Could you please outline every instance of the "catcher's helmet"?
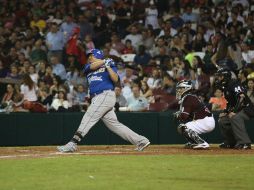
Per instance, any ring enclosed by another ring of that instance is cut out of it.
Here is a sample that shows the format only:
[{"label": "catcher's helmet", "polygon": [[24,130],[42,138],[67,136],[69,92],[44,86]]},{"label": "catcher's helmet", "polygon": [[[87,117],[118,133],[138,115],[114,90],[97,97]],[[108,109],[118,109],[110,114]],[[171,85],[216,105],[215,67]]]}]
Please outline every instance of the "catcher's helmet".
[{"label": "catcher's helmet", "polygon": [[178,82],[176,86],[176,98],[178,101],[181,100],[181,99],[185,93],[189,92],[189,91],[193,90],[193,86],[191,81],[189,80],[182,80]]}]

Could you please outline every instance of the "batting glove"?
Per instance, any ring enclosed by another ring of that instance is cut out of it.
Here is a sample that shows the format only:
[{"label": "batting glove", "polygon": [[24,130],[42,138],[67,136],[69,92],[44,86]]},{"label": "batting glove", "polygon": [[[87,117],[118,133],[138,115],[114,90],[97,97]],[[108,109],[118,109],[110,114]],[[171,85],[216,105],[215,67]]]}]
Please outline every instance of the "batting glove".
[{"label": "batting glove", "polygon": [[113,62],[113,60],[108,58],[109,59],[105,59],[104,62],[105,67],[108,68],[110,67],[112,62]]}]

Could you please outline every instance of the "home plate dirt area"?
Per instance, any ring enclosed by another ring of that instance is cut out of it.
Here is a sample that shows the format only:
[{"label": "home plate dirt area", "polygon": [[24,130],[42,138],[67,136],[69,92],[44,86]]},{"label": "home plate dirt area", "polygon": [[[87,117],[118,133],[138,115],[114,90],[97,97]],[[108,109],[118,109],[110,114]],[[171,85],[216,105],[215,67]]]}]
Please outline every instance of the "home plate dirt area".
[{"label": "home plate dirt area", "polygon": [[151,145],[142,152],[138,152],[134,150],[135,146],[127,145],[108,145],[110,146],[101,145],[97,146],[91,145],[87,146],[79,146],[78,152],[70,153],[61,153],[56,150],[56,146],[43,146],[21,147],[0,147],[0,159],[15,159],[38,158],[45,158],[75,155],[82,155],[86,156],[93,155],[148,155],[169,155],[180,154],[185,155],[183,154],[190,155],[209,155],[238,154],[247,154],[254,155],[254,149],[248,150],[221,149],[218,148],[218,145],[213,145],[207,150],[200,150],[184,149],[182,145]]}]

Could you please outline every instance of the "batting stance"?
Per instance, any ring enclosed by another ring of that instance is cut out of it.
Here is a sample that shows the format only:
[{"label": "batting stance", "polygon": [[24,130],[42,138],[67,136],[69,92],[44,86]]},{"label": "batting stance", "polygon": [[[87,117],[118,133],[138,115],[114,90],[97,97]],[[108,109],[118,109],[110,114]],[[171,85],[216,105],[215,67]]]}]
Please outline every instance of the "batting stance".
[{"label": "batting stance", "polygon": [[77,145],[81,140],[96,123],[101,119],[108,128],[115,133],[124,139],[137,146],[136,150],[141,151],[145,148],[150,144],[149,140],[143,136],[139,135],[118,121],[115,113],[113,108],[115,104],[116,100],[114,89],[114,84],[118,82],[119,78],[117,71],[116,65],[112,59],[104,59],[103,51],[96,49],[92,49],[88,56],[88,64],[86,64],[84,68],[84,72],[88,80],[90,97],[91,97],[91,104],[83,117],[79,127],[77,131],[74,135],[70,142],[69,141],[66,145],[57,147],[60,152],[73,152],[77,150]]},{"label": "batting stance", "polygon": [[239,81],[235,79],[232,79],[230,70],[224,68],[220,68],[216,74],[216,85],[217,85],[223,88],[224,95],[228,103],[226,108],[219,116],[219,124],[220,128],[224,141],[219,147],[222,148],[248,149],[251,149],[251,140],[249,136],[245,127],[245,123],[244,122],[254,116],[254,106],[249,98],[246,93],[245,90]]},{"label": "batting stance", "polygon": [[176,88],[176,97],[180,106],[179,111],[175,113],[175,117],[180,121],[180,125],[178,127],[177,131],[187,139],[188,143],[186,143],[185,148],[201,149],[205,149],[209,148],[209,144],[198,135],[200,134],[207,133],[212,131],[215,127],[215,121],[210,111],[193,92],[192,82],[188,80],[183,80],[178,82]]}]

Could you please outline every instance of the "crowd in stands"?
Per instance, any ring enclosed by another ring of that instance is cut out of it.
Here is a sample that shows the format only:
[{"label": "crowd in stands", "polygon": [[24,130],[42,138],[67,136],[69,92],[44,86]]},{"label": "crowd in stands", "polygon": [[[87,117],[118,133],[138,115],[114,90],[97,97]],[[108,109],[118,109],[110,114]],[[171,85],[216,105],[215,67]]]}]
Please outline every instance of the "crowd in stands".
[{"label": "crowd in stands", "polygon": [[174,109],[176,105],[175,94],[175,87],[177,82],[183,79],[191,79],[199,97],[214,111],[224,110],[226,103],[222,90],[214,85],[214,74],[218,67],[227,67],[231,69],[234,77],[239,79],[244,86],[249,97],[254,103],[254,0],[248,0],[108,0],[76,0],[72,1],[62,0],[52,0],[48,1],[36,0],[1,0],[0,5],[0,93],[1,101],[0,110],[7,112],[29,111],[34,112],[43,112],[84,111],[89,105],[89,95],[86,79],[82,71],[83,66],[86,62],[86,53],[93,48],[102,49],[106,57],[113,58],[117,65],[121,83],[114,89],[117,97],[116,109],[122,111],[144,111],[157,102],[167,105],[166,109]]}]

